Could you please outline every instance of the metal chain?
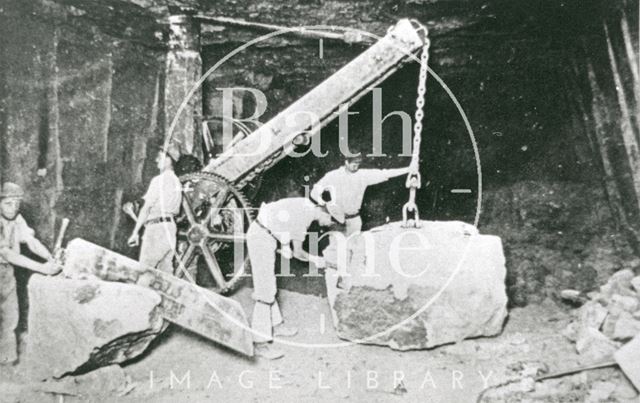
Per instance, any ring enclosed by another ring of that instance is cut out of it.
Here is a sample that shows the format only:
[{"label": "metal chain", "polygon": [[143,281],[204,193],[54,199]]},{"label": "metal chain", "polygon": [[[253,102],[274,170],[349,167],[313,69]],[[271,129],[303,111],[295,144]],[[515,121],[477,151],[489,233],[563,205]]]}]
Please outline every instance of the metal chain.
[{"label": "metal chain", "polygon": [[412,159],[410,164],[406,182],[406,186],[409,190],[409,198],[408,202],[404,204],[402,211],[403,217],[403,227],[409,226],[408,219],[408,214],[413,213],[412,225],[415,227],[420,227],[419,210],[415,202],[416,192],[421,186],[421,178],[419,168],[419,164],[421,137],[423,127],[422,122],[424,115],[424,111],[426,88],[426,83],[428,68],[430,40],[429,41],[427,28],[418,23],[420,29],[424,30],[425,41],[422,49],[416,104],[415,120],[413,128],[414,134],[413,142]]}]

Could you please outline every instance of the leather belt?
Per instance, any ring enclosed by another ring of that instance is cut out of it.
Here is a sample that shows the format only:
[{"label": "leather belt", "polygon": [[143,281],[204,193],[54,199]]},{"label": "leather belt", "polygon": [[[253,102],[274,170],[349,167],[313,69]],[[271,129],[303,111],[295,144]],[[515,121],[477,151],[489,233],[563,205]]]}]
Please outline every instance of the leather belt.
[{"label": "leather belt", "polygon": [[[358,212],[357,212],[353,214],[345,214],[345,219],[349,219],[358,217],[360,214],[359,210]],[[311,197],[309,197],[309,200],[314,204],[321,207],[327,207],[324,205],[320,205],[318,201]],[[337,223],[339,224],[336,219],[332,216],[332,220]]]},{"label": "leather belt", "polygon": [[166,222],[172,222],[174,221],[173,217],[158,217],[146,221],[145,225],[151,225]]},{"label": "leather belt", "polygon": [[279,242],[278,238],[274,235],[272,231],[269,229],[262,223],[257,219],[256,218],[253,222],[263,229],[271,236]]}]

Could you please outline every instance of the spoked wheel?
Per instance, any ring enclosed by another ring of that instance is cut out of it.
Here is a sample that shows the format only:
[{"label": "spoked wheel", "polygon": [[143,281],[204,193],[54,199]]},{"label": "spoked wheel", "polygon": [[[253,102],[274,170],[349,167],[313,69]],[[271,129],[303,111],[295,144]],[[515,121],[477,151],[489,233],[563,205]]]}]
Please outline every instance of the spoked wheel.
[{"label": "spoked wheel", "polygon": [[198,263],[202,258],[216,284],[215,290],[220,293],[230,293],[248,271],[249,260],[246,245],[246,233],[252,218],[250,206],[240,191],[222,177],[212,173],[200,172],[186,175],[180,178],[183,186],[183,198],[181,215],[178,219],[178,275],[195,283]]}]

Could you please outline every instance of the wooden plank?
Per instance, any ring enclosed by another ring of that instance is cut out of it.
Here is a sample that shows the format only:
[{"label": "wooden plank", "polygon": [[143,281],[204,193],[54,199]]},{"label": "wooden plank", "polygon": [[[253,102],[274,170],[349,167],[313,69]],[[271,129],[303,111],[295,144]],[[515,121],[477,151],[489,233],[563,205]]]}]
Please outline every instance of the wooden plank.
[{"label": "wooden plank", "polygon": [[[615,213],[616,221],[621,225],[627,225],[622,199],[616,181],[613,166],[610,157],[610,153],[606,129],[604,119],[600,110],[604,107],[602,97],[602,93],[598,86],[596,79],[595,72],[591,63],[587,63],[587,78],[589,83],[592,96],[591,105],[591,117],[587,111],[587,107],[582,95],[576,85],[574,84],[576,91],[571,94],[576,97],[578,109],[584,123],[584,130],[589,138],[594,153],[599,157],[599,161],[604,173],[603,178],[604,187],[609,200],[610,207]],[[573,61],[573,70],[578,77],[578,72],[577,63]]]},{"label": "wooden plank", "polygon": [[335,113],[341,105],[351,105],[371,90],[409,60],[409,55],[418,51],[423,45],[423,40],[409,20],[401,20],[380,40],[364,52],[244,139],[210,162],[205,171],[218,173],[231,181],[236,182],[259,166],[271,165],[286,156],[281,151],[293,142],[297,135],[310,129],[309,119],[300,118],[294,119],[299,115],[310,115],[318,118],[318,124],[314,129],[314,136],[324,126],[336,117]]},{"label": "wooden plank", "polygon": [[106,281],[114,281],[136,284],[156,291],[162,298],[160,309],[164,318],[184,328],[248,356],[253,356],[253,339],[243,309],[237,301],[225,297],[163,272],[150,268],[140,267],[139,262],[82,239],[73,239],[67,246],[65,253],[64,275],[71,277],[78,277],[92,275]]},{"label": "wooden plank", "polygon": [[107,66],[106,80],[103,97],[105,101],[105,108],[104,115],[105,117],[101,129],[102,140],[103,156],[102,160],[106,164],[109,160],[109,133],[111,124],[112,106],[113,76],[114,69],[113,64],[113,57],[111,52],[109,52],[105,55]]},{"label": "wooden plank", "polygon": [[628,103],[624,91],[624,87],[619,72],[615,56],[611,42],[609,32],[606,25],[604,25],[604,30],[606,38],[607,47],[612,74],[614,80],[617,97],[621,115],[620,120],[620,133],[622,137],[625,150],[627,154],[627,158],[630,168],[630,172],[638,205],[640,209],[640,151],[637,139],[632,126]]},{"label": "wooden plank", "polygon": [[118,231],[120,224],[122,213],[122,203],[124,191],[121,185],[118,185],[115,190],[114,196],[113,211],[111,227],[109,237],[109,247],[112,249],[116,247],[116,242]]},{"label": "wooden plank", "polygon": [[[616,172],[613,161],[611,159],[612,128],[611,117],[606,106],[605,97],[598,83],[593,65],[589,62],[587,65],[587,76],[591,92],[591,114],[593,125],[592,133],[594,134],[596,141],[594,145],[600,157],[604,174],[603,178],[610,206],[616,217],[623,231],[627,234],[627,238],[634,250],[640,250],[640,237],[635,227],[631,224],[627,218],[627,213],[616,177]],[[584,118],[591,122],[586,110],[582,97],[578,98],[580,108]]]},{"label": "wooden plank", "polygon": [[635,49],[639,49],[636,43],[635,45],[629,29],[629,25],[627,21],[628,17],[623,11],[621,21],[621,29],[626,53],[626,57],[633,79],[633,86],[632,86],[635,102],[635,110],[632,114],[635,118],[636,125],[640,128],[640,66],[638,63],[638,56]]},{"label": "wooden plank", "polygon": [[[143,172],[144,166],[147,156],[147,143],[155,134],[156,136],[160,102],[161,82],[161,77],[162,73],[159,69],[156,75],[156,79],[154,91],[154,96],[150,106],[151,112],[149,116],[148,124],[141,136],[135,136],[133,143],[131,158],[131,169],[133,172],[132,184],[136,187],[140,187],[143,180]],[[152,154],[152,159],[156,156]]]},{"label": "wooden plank", "polygon": [[58,65],[58,49],[60,37],[60,27],[55,27],[53,32],[51,49],[48,55],[48,61],[50,68],[50,77],[48,78],[47,95],[47,99],[48,109],[47,113],[49,126],[48,128],[50,145],[48,151],[46,167],[47,171],[47,175],[53,175],[53,188],[48,188],[48,208],[50,212],[51,221],[50,242],[54,242],[55,231],[54,231],[57,218],[56,206],[59,198],[64,190],[63,171],[64,167],[63,153],[60,142],[60,124],[59,101],[58,94],[60,85],[59,80],[60,73]]},{"label": "wooden plank", "polygon": [[188,99],[184,109],[176,116],[189,91],[202,75],[202,62],[199,43],[200,37],[199,26],[188,15],[170,15],[169,20],[169,50],[165,58],[164,83],[164,108],[165,128],[165,141],[169,141],[179,148],[181,154],[190,154],[198,157],[202,157],[199,128],[202,112],[202,89],[199,85],[196,90]]}]

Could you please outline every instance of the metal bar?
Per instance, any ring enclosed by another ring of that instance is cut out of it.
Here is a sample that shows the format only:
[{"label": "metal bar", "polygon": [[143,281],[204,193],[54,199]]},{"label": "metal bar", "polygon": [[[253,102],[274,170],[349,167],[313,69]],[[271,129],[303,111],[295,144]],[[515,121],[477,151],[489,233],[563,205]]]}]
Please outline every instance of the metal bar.
[{"label": "metal bar", "polygon": [[348,36],[342,33],[338,33],[319,30],[312,30],[299,27],[289,27],[271,24],[267,24],[247,21],[242,19],[238,19],[226,17],[217,17],[201,15],[196,15],[193,18],[203,22],[246,28],[269,32],[280,31],[286,31],[286,34],[293,35],[309,39],[325,39],[336,40],[351,43],[362,43],[369,44],[374,42],[371,38],[360,36]]},{"label": "metal bar", "polygon": [[608,367],[615,366],[618,364],[614,361],[606,361],[598,363],[595,364],[585,365],[557,372],[546,374],[541,375],[534,378],[537,381],[559,377],[579,372],[590,370],[603,368]]}]

